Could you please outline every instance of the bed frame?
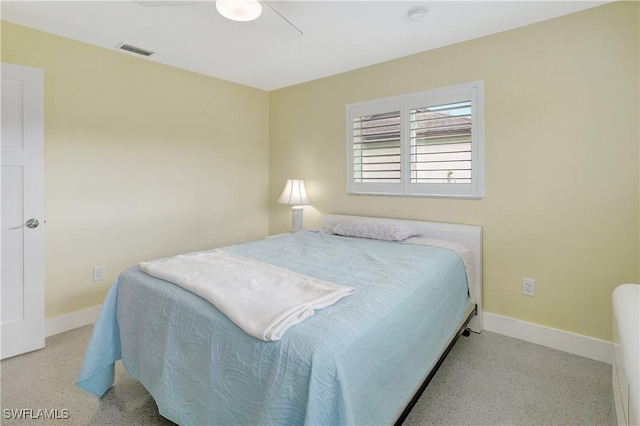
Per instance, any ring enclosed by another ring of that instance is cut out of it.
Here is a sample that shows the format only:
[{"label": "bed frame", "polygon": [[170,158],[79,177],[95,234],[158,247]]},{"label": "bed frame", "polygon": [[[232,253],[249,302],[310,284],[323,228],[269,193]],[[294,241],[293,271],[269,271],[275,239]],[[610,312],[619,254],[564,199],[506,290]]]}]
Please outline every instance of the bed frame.
[{"label": "bed frame", "polygon": [[447,345],[442,349],[438,358],[425,375],[421,384],[415,391],[413,396],[396,414],[394,425],[398,426],[403,423],[452,348],[461,334],[469,335],[469,330],[479,333],[482,331],[482,226],[443,223],[373,217],[329,214],[323,217],[323,226],[332,227],[345,220],[362,219],[405,224],[410,227],[412,231],[425,237],[445,240],[463,244],[471,250],[472,254],[473,268],[470,286],[476,305],[468,311],[468,315],[461,321],[457,330],[450,338]]}]

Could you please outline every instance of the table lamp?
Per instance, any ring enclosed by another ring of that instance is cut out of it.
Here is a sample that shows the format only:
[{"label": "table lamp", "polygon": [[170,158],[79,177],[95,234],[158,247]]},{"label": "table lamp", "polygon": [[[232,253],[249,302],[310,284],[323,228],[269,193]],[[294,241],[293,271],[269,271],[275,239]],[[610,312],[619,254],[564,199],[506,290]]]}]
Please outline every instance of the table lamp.
[{"label": "table lamp", "polygon": [[310,204],[307,197],[303,180],[292,179],[288,179],[284,189],[277,203],[291,205],[292,215],[292,232],[297,232],[302,230],[303,218],[303,205],[307,205]]}]

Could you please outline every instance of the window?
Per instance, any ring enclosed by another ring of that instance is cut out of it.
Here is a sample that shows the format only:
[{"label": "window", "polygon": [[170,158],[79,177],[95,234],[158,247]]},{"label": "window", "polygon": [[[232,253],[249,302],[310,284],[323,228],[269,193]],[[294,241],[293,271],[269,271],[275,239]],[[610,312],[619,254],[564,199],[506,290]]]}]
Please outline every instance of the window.
[{"label": "window", "polygon": [[480,198],[484,196],[483,81],[347,105],[347,193],[355,194]]}]

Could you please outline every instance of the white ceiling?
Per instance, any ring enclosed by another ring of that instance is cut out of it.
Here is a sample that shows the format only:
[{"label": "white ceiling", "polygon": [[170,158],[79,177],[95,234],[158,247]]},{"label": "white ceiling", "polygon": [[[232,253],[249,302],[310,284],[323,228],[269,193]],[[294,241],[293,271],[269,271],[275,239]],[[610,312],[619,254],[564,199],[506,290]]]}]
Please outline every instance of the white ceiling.
[{"label": "white ceiling", "polygon": [[[346,71],[530,24],[603,4],[608,1],[299,1],[270,1],[260,18],[251,22],[232,22],[218,14],[213,0],[185,2],[177,6],[175,0],[161,6],[142,5],[133,1],[1,1],[1,19],[111,49],[123,42],[156,52],[150,60],[265,90],[272,90],[340,73]],[[427,18],[417,23],[412,23],[406,14],[415,7],[424,7],[428,12]],[[302,36],[281,18],[278,13],[302,31]]]}]

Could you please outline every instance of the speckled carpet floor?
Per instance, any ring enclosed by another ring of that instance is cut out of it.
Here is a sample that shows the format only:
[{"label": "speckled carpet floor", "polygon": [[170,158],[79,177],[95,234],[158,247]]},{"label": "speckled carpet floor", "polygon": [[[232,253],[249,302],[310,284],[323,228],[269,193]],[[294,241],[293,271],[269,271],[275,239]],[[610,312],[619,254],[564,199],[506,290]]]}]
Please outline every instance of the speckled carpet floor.
[{"label": "speckled carpet floor", "polygon": [[[610,365],[489,332],[460,338],[405,422],[409,426],[426,425],[613,425],[611,371]],[[0,361],[0,405],[2,409],[0,425],[170,425],[174,424],[159,415],[153,399],[139,383],[129,377],[118,362],[116,370],[116,384],[101,400],[75,387],[75,380],[93,327],[88,326],[47,338],[45,349]],[[57,415],[58,419],[13,419],[11,410],[31,409],[35,418],[38,410],[46,409]]]}]

